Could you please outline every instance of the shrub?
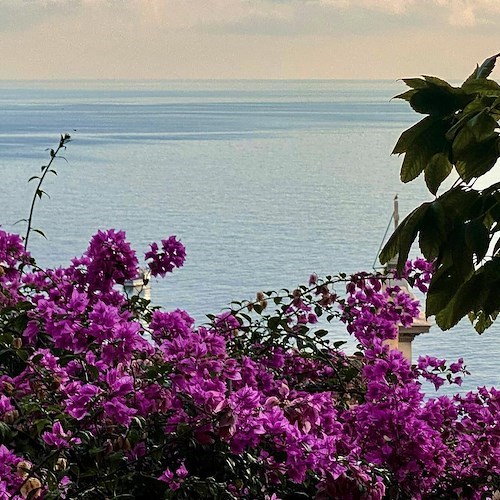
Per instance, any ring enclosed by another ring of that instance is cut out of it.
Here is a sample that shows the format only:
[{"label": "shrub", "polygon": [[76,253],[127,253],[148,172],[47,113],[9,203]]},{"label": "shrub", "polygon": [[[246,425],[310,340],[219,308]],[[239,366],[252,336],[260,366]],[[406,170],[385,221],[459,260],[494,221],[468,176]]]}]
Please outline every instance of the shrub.
[{"label": "shrub", "polygon": [[[215,499],[382,498],[490,498],[500,485],[499,390],[482,388],[464,396],[425,398],[420,381],[430,379],[437,388],[446,381],[459,384],[465,369],[461,360],[450,365],[431,357],[420,358],[413,367],[398,350],[390,350],[385,342],[396,336],[398,324],[409,325],[418,314],[418,304],[383,276],[364,273],[320,279],[312,275],[308,284],[291,291],[259,293],[254,301],[234,302],[230,308],[198,327],[186,311],[164,312],[140,297],[127,297],[117,285],[136,276],[139,262],[121,230],[97,232],[83,256],[60,269],[40,269],[24,248],[20,236],[0,232],[0,498],[211,498]],[[153,274],[163,275],[182,265],[185,255],[183,245],[172,236],[146,253]],[[349,357],[320,325],[337,320],[356,338],[358,351]],[[425,286],[431,266],[420,261],[405,268],[410,280]]]}]

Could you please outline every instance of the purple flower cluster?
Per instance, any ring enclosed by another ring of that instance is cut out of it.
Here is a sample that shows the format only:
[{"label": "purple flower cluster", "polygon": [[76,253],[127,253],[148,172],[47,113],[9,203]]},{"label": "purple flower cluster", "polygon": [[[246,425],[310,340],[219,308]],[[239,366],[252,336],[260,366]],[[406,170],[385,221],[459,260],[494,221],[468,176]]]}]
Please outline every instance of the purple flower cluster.
[{"label": "purple flower cluster", "polygon": [[[9,284],[16,284],[9,307],[0,307],[2,355],[0,359],[0,435],[5,443],[0,448],[0,498],[34,498],[45,494],[69,498],[108,497],[121,494],[145,494],[160,498],[289,498],[295,494],[320,500],[331,498],[489,498],[498,487],[500,470],[499,391],[483,388],[466,396],[423,398],[422,381],[458,383],[465,370],[462,359],[448,367],[444,361],[425,356],[414,367],[387,344],[401,325],[409,326],[418,313],[418,303],[397,287],[388,286],[380,277],[361,273],[348,279],[345,296],[339,298],[333,287],[344,279],[323,282],[315,276],[310,285],[273,298],[282,315],[273,318],[264,296],[258,296],[255,306],[225,312],[206,325],[198,327],[185,311],[165,312],[145,305],[138,315],[137,305],[115,287],[136,274],[137,260],[122,232],[112,230],[95,235],[85,255],[66,268],[34,271],[22,277],[18,269],[25,256],[15,237],[13,260],[0,256],[11,270]],[[359,353],[353,358],[315,338],[311,328],[325,310],[339,314],[347,329],[359,342]],[[173,237],[163,241],[163,252],[151,245],[152,272],[161,275],[183,264],[185,248]]]},{"label": "purple flower cluster", "polygon": [[435,266],[434,262],[430,262],[422,258],[418,258],[412,261],[407,261],[403,270],[401,277],[409,279],[411,283],[418,288],[421,292],[426,293],[428,290],[428,285],[435,271]]},{"label": "purple flower cluster", "polygon": [[7,233],[0,229],[0,307],[7,307],[12,306],[22,300],[22,295],[18,292],[21,285],[20,278],[20,274],[18,270],[18,265],[28,264],[31,259],[29,253],[25,251],[22,241],[19,235]]},{"label": "purple flower cluster", "polygon": [[174,268],[179,268],[183,266],[185,260],[186,254],[184,245],[173,236],[171,236],[165,240],[161,240],[161,251],[155,242],[150,245],[150,250],[145,255],[145,260],[152,259],[148,263],[152,276],[159,276],[163,277],[168,273],[172,272]]}]

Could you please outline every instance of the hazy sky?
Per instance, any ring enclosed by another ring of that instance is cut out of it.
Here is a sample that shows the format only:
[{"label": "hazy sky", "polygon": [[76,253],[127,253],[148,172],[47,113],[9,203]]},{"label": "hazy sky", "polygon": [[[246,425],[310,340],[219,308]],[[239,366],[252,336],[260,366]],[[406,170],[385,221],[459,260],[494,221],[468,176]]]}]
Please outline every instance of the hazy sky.
[{"label": "hazy sky", "polygon": [[396,78],[428,73],[451,79],[466,77],[477,63],[500,51],[500,0],[0,0],[0,79],[151,78]]}]

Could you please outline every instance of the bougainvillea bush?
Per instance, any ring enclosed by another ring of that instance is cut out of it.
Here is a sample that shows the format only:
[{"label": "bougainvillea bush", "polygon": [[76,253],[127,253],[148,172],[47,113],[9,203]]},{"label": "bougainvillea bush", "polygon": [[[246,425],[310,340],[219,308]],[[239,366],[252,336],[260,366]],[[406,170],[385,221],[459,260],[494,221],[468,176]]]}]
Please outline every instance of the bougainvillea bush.
[{"label": "bougainvillea bush", "polygon": [[[389,350],[386,341],[396,336],[398,324],[408,326],[418,314],[418,304],[392,282],[380,275],[362,274],[321,278],[311,276],[309,284],[290,291],[259,293],[254,301],[237,303],[199,327],[185,310],[164,312],[140,297],[127,297],[120,285],[138,275],[138,259],[121,230],[98,231],[85,253],[63,269],[39,269],[18,235],[0,232],[0,498],[65,498],[270,499],[493,498],[500,487],[500,392],[492,388],[453,397],[424,397],[422,381],[459,384],[465,371],[462,360],[449,364],[432,357],[423,357],[413,366],[396,350]],[[152,274],[162,276],[183,264],[186,250],[174,236],[158,244],[153,243],[146,255]],[[349,356],[342,351],[343,342],[333,342],[322,325],[335,321],[357,340],[357,352]],[[417,261],[406,268],[409,281],[424,287],[432,269],[428,263]]]}]

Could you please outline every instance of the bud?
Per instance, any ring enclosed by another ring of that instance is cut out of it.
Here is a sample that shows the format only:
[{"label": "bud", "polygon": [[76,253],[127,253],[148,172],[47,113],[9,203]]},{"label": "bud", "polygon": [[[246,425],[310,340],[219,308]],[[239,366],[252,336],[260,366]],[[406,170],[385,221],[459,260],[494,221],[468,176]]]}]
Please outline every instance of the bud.
[{"label": "bud", "polygon": [[19,416],[19,412],[18,411],[14,409],[15,410],[6,411],[3,416],[3,421],[8,424],[12,424],[13,423],[17,420]]},{"label": "bud", "polygon": [[16,337],[12,340],[12,347],[15,349],[20,349],[22,346],[22,338]]},{"label": "bud", "polygon": [[49,387],[50,387],[51,390],[56,390],[60,387],[61,383],[61,379],[59,376],[55,375],[54,374],[53,379]]},{"label": "bud", "polygon": [[59,457],[55,465],[55,470],[63,470],[67,469],[68,463],[66,459],[62,457]]},{"label": "bud", "polygon": [[301,293],[299,289],[294,289],[292,293],[292,296],[295,298],[300,298],[301,294]]},{"label": "bud", "polygon": [[8,395],[12,395],[14,391],[14,385],[9,382],[5,381],[3,381],[2,384],[3,389],[6,394]]},{"label": "bud", "polygon": [[17,465],[17,475],[22,478],[27,478],[28,474],[32,467],[32,464],[28,461],[22,460],[24,461],[20,461]]},{"label": "bud", "polygon": [[40,480],[34,477],[31,477],[24,483],[20,489],[21,494],[24,498],[28,498],[28,495],[32,499],[36,498],[40,498],[42,493],[42,486]]},{"label": "bud", "polygon": [[264,293],[260,291],[259,291],[256,296],[257,301],[259,302],[263,300],[264,300]]},{"label": "bud", "polygon": [[116,439],[115,444],[115,449],[121,450],[128,451],[131,449],[131,445],[129,439],[122,436],[120,436]]}]

